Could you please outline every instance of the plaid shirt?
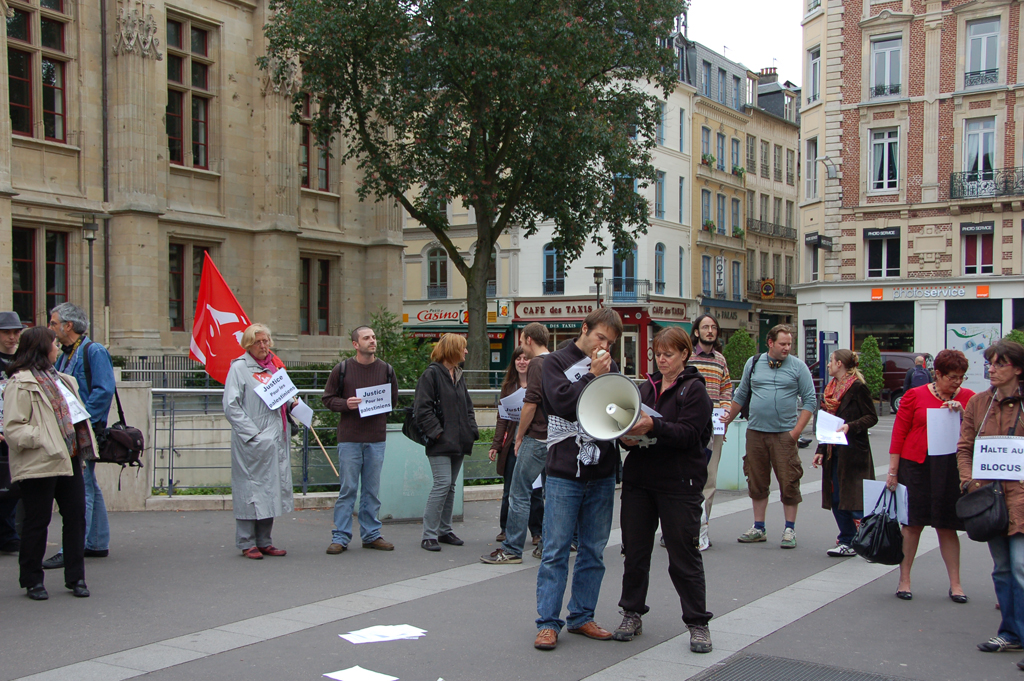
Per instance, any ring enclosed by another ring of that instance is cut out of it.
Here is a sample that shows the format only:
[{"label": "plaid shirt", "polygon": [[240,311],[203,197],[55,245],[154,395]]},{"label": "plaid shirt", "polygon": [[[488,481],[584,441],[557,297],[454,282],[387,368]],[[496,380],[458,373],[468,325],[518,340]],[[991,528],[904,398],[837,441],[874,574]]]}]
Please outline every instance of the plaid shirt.
[{"label": "plaid shirt", "polygon": [[707,391],[715,408],[728,408],[732,400],[733,388],[727,363],[723,354],[715,350],[710,353],[703,352],[701,345],[697,343],[693,355],[688,362],[688,366],[696,367],[705,380]]}]

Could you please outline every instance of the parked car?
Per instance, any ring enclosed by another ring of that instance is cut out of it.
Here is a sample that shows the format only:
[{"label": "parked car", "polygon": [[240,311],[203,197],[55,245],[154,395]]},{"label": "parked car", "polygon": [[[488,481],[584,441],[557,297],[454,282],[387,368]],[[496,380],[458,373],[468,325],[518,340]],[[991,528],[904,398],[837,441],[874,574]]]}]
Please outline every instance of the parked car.
[{"label": "parked car", "polygon": [[[897,412],[903,393],[903,385],[907,370],[914,366],[914,360],[919,355],[923,355],[926,359],[926,365],[931,369],[933,357],[930,353],[891,351],[881,351],[881,356],[883,367],[883,379],[882,398],[888,400],[893,414]],[[815,362],[809,367],[815,384],[816,391],[819,395],[823,388],[819,375],[819,362]]]}]

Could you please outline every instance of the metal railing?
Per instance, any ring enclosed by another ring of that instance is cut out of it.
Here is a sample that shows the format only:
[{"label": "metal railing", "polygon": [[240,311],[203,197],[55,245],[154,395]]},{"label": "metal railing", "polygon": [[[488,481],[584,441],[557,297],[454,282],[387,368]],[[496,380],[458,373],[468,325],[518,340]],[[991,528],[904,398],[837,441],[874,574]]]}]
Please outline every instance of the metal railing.
[{"label": "metal railing", "polygon": [[809,13],[820,7],[821,0],[809,0],[807,7],[807,13]]},{"label": "metal railing", "polygon": [[964,87],[966,88],[992,84],[997,84],[999,76],[999,68],[993,69],[965,72],[964,77]]},{"label": "metal railing", "polygon": [[807,104],[809,105],[815,103],[820,98],[820,94],[816,92],[812,93],[809,93],[807,97]]},{"label": "metal railing", "polygon": [[795,186],[795,174],[791,171],[787,171],[786,176],[786,183],[791,186]]},{"label": "metal railing", "polygon": [[773,175],[774,181],[781,182],[783,178],[783,173],[781,167],[775,166]]},{"label": "metal railing", "polygon": [[642,280],[633,278],[615,277],[610,279],[610,297],[613,302],[649,302],[651,285],[649,280]]},{"label": "metal railing", "polygon": [[428,299],[448,299],[448,289],[447,284],[442,284],[440,285],[428,285],[427,289]]},{"label": "metal railing", "polygon": [[770,168],[768,162],[762,162],[760,166],[760,171],[761,177],[765,178],[765,179],[769,178],[770,174]]},{"label": "metal railing", "polygon": [[486,295],[488,298],[492,298],[496,296],[496,280],[488,280],[486,286]]},{"label": "metal railing", "polygon": [[543,280],[543,292],[545,295],[564,294],[565,290],[565,282],[563,277],[558,279],[551,279]]},{"label": "metal railing", "polygon": [[879,97],[892,96],[899,95],[901,91],[901,86],[898,82],[894,84],[885,84],[872,86],[870,89],[870,97],[874,98]]},{"label": "metal railing", "polygon": [[1024,195],[1024,167],[1012,167],[978,171],[956,172],[950,174],[950,199],[960,199],[989,198],[1003,196],[1017,196]]},{"label": "metal railing", "polygon": [[796,240],[798,236],[797,230],[767,221],[759,220],[752,218],[747,218],[747,231],[750,232],[767,236]]},{"label": "metal railing", "polygon": [[[794,298],[796,294],[790,285],[782,285],[776,284],[774,288],[774,298]],[[749,297],[761,298],[761,286],[764,280],[758,279],[747,280],[747,291]]]}]

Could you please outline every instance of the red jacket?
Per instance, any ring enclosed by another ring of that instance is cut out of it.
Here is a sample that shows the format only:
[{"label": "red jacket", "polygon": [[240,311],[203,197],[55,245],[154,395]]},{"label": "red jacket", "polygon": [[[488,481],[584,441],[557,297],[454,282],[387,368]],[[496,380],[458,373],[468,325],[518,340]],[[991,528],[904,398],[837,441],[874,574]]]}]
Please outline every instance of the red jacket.
[{"label": "red jacket", "polygon": [[[908,390],[902,397],[893,430],[889,452],[899,454],[902,458],[918,463],[924,463],[927,453],[927,409],[940,408],[944,404],[933,395],[929,384]],[[953,398],[965,407],[970,399],[976,393],[966,388],[960,388]]]}]

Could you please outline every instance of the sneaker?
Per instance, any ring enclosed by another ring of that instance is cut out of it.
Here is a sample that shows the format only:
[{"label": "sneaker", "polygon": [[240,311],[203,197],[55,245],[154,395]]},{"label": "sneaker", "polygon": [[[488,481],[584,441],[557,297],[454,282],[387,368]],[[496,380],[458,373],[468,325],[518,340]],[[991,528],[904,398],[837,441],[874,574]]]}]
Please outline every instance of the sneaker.
[{"label": "sneaker", "polygon": [[452,532],[447,533],[439,536],[437,540],[441,543],[447,544],[455,546],[460,546],[464,545],[464,541]]},{"label": "sneaker", "polygon": [[522,563],[522,558],[513,554],[505,552],[501,547],[488,554],[480,557],[482,563],[495,565],[512,564],[518,564]]},{"label": "sneaker", "polygon": [[503,531],[496,535],[495,540],[497,542],[502,542],[506,540],[506,535],[504,531]]},{"label": "sneaker", "polygon": [[64,557],[62,552],[59,552],[42,562],[42,567],[44,570],[57,569],[62,569],[64,566]]},{"label": "sneaker", "polygon": [[837,546],[827,551],[827,555],[831,557],[851,557],[857,555],[854,549],[845,544],[838,544]]},{"label": "sneaker", "polygon": [[792,549],[797,547],[795,531],[793,528],[785,528],[781,540],[780,547],[784,549]]},{"label": "sneaker", "polygon": [[688,627],[690,634],[690,651],[696,653],[707,653],[712,651],[712,643],[708,626],[692,625]]},{"label": "sneaker", "polygon": [[532,550],[532,556],[537,559],[542,559],[542,553],[543,545],[539,544]]},{"label": "sneaker", "polygon": [[421,548],[428,551],[435,552],[440,552],[441,548],[439,543],[437,539],[423,539],[421,542]]},{"label": "sneaker", "polygon": [[631,641],[634,637],[642,634],[642,625],[641,616],[638,612],[624,610],[620,611],[623,616],[622,622],[613,634],[613,638],[618,641]]},{"label": "sneaker", "polygon": [[766,542],[766,530],[753,527],[738,537],[737,541],[740,543],[751,543]]},{"label": "sneaker", "polygon": [[539,544],[541,540],[541,536],[539,535],[535,535],[533,536],[532,537],[532,544],[535,546],[539,545]]},{"label": "sneaker", "polygon": [[1020,642],[1013,642],[997,635],[985,642],[977,645],[978,649],[983,652],[994,652],[1021,651],[1024,647]]},{"label": "sneaker", "polygon": [[578,546],[576,543],[572,543],[570,547],[570,552],[574,553],[578,551]]},{"label": "sneaker", "polygon": [[709,525],[706,523],[702,523],[700,527],[698,545],[698,551],[705,551],[711,547],[711,543],[709,537]]}]

